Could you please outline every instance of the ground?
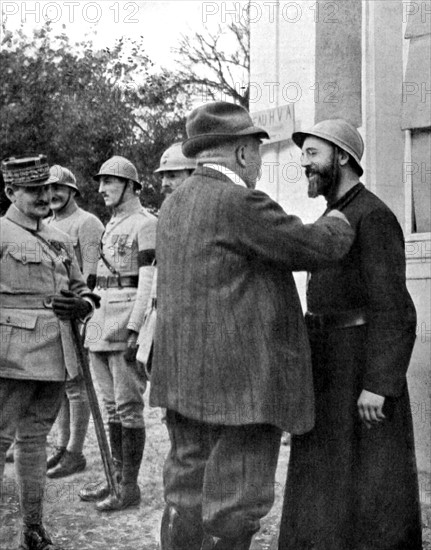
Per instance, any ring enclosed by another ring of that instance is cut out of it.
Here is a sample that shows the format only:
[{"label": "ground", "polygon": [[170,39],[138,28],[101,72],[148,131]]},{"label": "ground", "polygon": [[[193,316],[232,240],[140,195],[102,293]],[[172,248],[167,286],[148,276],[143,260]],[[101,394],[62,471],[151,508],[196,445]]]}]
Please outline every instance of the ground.
[{"label": "ground", "polygon": [[[78,491],[87,484],[93,483],[103,477],[103,470],[92,423],[86,440],[85,453],[88,464],[84,472],[58,480],[48,480],[46,493],[45,520],[46,525],[58,543],[63,545],[64,550],[159,550],[159,529],[163,506],[162,481],[162,465],[168,449],[168,438],[165,425],[161,421],[160,410],[147,407],[145,412],[147,429],[147,441],[139,481],[142,493],[141,506],[114,513],[102,514],[97,512],[92,503],[83,503],[78,496]],[[0,550],[15,550],[19,527],[18,501],[14,481],[14,469],[12,464],[7,464],[3,489],[0,495]],[[276,550],[277,546],[276,542],[289,452],[289,446],[282,445],[276,479],[276,497],[275,504],[270,513],[263,521],[262,528],[253,541],[252,550]],[[431,515],[429,505],[424,511],[424,532],[425,538],[424,549],[431,550]],[[429,502],[429,484],[423,476],[421,480],[421,487],[428,491],[427,496]],[[55,428],[49,442],[52,446]]]}]

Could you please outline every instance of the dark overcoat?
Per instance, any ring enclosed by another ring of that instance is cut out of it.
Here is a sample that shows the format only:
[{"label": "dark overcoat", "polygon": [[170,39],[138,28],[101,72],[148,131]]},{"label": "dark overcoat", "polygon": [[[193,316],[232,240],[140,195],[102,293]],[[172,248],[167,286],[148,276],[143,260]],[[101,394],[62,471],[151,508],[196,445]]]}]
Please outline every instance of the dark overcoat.
[{"label": "dark overcoat", "polygon": [[158,269],[158,314],[150,398],[150,404],[174,410],[187,417],[209,423],[232,425],[267,423],[295,433],[302,433],[312,428],[314,417],[314,410],[309,347],[297,292],[291,271],[327,263],[346,254],[354,236],[348,224],[338,219],[325,218],[313,225],[304,225],[296,216],[289,216],[264,193],[235,184],[225,175],[208,167],[199,167],[191,177],[166,200],[161,209],[158,224],[156,250]]},{"label": "dark overcoat", "polygon": [[[402,231],[394,215],[384,203],[359,183],[332,207],[340,209],[346,216],[356,232],[355,241],[348,255],[335,266],[313,272],[308,284],[307,299],[309,311],[316,314],[330,314],[365,309],[368,321],[366,325],[346,328],[309,331],[311,345],[316,403],[316,425],[308,434],[293,437],[279,541],[279,550],[421,550],[421,527],[411,414],[406,379],[406,374],[415,338],[416,318],[414,306],[406,287],[405,274],[405,252]],[[384,411],[386,421],[367,430],[357,413],[357,401],[363,389],[386,396]]]}]

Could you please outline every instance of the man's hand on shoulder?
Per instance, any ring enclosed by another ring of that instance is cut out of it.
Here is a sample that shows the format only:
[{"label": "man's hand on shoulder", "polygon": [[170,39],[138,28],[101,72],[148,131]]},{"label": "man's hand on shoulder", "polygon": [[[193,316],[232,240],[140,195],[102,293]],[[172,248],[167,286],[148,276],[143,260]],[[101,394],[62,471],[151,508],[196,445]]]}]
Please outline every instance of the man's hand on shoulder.
[{"label": "man's hand on shoulder", "polygon": [[381,422],[386,418],[383,412],[383,408],[385,401],[385,397],[363,389],[357,403],[359,415],[361,419],[369,429]]}]

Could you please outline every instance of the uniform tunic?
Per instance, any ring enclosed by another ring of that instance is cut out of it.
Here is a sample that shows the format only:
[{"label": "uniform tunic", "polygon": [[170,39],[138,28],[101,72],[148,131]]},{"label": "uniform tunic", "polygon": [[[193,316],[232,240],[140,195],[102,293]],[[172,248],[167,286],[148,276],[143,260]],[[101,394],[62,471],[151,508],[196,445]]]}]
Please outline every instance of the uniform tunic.
[{"label": "uniform tunic", "polygon": [[[336,315],[344,312],[365,311],[368,323],[357,327],[310,329],[316,408],[316,426],[310,433],[293,437],[279,543],[279,550],[419,550],[421,546],[421,524],[411,415],[406,378],[406,374],[415,338],[416,318],[414,306],[406,287],[404,242],[401,229],[394,215],[384,203],[359,183],[331,207],[341,209],[356,232],[356,239],[348,255],[335,266],[313,272],[309,281],[307,299],[309,311],[316,314]],[[363,389],[386,397],[383,411],[387,419],[368,430],[360,419],[357,410],[357,401]]]},{"label": "uniform tunic", "polygon": [[[155,239],[157,219],[142,207],[138,197],[134,197],[129,201],[120,205],[108,223],[102,238],[102,246],[103,252],[108,262],[122,277],[129,276],[139,276],[139,283],[138,287],[129,286],[104,288],[103,283],[94,290],[101,296],[101,306],[97,311],[88,325],[87,332],[86,344],[90,351],[94,352],[126,350],[127,345],[128,329],[139,332],[142,322],[150,291],[154,269],[152,265],[155,257]],[[97,265],[97,277],[116,278],[101,258]]]},{"label": "uniform tunic", "polygon": [[[0,320],[1,334],[1,353],[0,376],[6,378],[54,381],[65,381],[66,371],[73,372],[77,370],[77,359],[71,336],[71,329],[69,321],[60,321],[50,308],[44,305],[46,298],[67,289],[84,296],[91,294],[85,284],[73,251],[73,245],[68,236],[61,231],[47,225],[42,221],[37,222],[26,216],[12,204],[4,217],[0,219],[1,259],[1,280],[0,284],[1,302]],[[46,241],[52,243],[51,248],[35,236],[39,235]],[[70,264],[69,271],[65,266],[64,259]]]},{"label": "uniform tunic", "polygon": [[104,229],[102,222],[94,215],[80,208],[72,198],[65,208],[60,211],[53,214],[47,221],[48,225],[52,225],[69,235],[69,237],[73,244],[78,263],[86,281],[89,275],[95,275],[99,258],[99,249],[100,239]]}]

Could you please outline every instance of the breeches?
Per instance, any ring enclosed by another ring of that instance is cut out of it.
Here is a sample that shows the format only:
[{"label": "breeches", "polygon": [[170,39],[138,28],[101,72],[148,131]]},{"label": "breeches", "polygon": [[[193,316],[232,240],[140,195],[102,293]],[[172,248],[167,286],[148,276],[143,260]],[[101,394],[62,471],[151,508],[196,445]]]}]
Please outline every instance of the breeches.
[{"label": "breeches", "polygon": [[58,413],[64,391],[64,383],[0,378],[0,480],[3,475],[5,455],[7,449],[15,437],[16,441],[15,456],[15,461],[19,492],[21,509],[24,521],[28,523],[36,523],[40,521],[42,516],[42,502],[45,485],[46,459],[46,439]]},{"label": "breeches", "polygon": [[131,428],[145,427],[143,414],[144,406],[144,394],[146,387],[146,379],[138,373],[134,365],[127,363],[124,358],[124,351],[114,351],[110,352],[90,352],[91,365],[102,394],[102,397],[107,413],[109,423],[121,423],[124,427]]},{"label": "breeches", "polygon": [[264,424],[236,426],[212,425],[187,418],[172,410],[167,410],[167,423],[171,444],[171,448],[164,467],[164,489],[166,502],[176,508],[178,512],[192,524],[201,523],[206,532],[217,537],[236,538],[259,529],[260,519],[268,513],[274,501],[274,482],[280,443],[281,431],[276,427]]}]

